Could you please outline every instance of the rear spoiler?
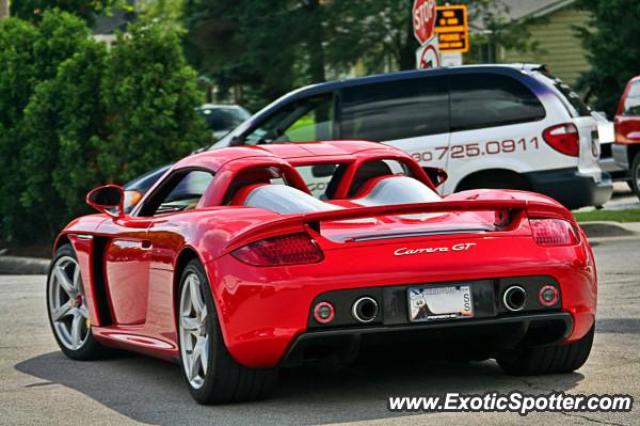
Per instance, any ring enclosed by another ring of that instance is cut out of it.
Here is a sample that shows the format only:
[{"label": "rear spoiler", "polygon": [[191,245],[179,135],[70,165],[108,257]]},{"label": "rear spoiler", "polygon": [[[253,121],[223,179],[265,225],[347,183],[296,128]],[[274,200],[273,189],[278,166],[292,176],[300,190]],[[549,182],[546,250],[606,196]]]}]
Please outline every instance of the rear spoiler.
[{"label": "rear spoiler", "polygon": [[464,211],[504,211],[512,214],[523,211],[529,218],[555,218],[574,222],[574,218],[568,210],[563,207],[543,202],[522,200],[500,200],[475,200],[445,201],[366,207],[348,208],[336,210],[291,215],[255,226],[233,238],[225,252],[229,252],[258,240],[292,233],[303,232],[307,225],[319,232],[321,222],[348,220],[383,216]]}]

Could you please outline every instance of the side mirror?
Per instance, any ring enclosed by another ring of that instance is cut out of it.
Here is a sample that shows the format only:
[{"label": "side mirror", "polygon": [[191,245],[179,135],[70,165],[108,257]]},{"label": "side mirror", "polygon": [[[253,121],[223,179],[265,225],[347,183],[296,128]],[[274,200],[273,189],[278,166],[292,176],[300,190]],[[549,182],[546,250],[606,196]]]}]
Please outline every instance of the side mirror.
[{"label": "side mirror", "polygon": [[311,171],[313,176],[317,178],[329,177],[333,176],[337,168],[336,164],[320,164],[312,167]]},{"label": "side mirror", "polygon": [[94,189],[87,194],[86,201],[89,205],[98,211],[114,218],[119,218],[124,216],[124,209],[123,205],[124,201],[124,191],[122,187],[115,185],[104,185]]},{"label": "side mirror", "polygon": [[448,176],[447,172],[443,169],[432,167],[423,167],[424,171],[425,171],[429,178],[436,187],[440,186],[447,180]]}]

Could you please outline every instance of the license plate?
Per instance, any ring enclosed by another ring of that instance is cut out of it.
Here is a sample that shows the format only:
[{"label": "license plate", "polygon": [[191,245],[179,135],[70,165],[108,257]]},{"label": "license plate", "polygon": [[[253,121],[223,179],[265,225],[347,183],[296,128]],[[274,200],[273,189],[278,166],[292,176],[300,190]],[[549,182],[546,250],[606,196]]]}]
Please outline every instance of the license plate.
[{"label": "license plate", "polygon": [[473,304],[471,288],[469,285],[459,285],[457,286],[435,287],[412,287],[408,289],[408,300],[410,321],[415,322],[446,319],[469,318],[473,317]]}]

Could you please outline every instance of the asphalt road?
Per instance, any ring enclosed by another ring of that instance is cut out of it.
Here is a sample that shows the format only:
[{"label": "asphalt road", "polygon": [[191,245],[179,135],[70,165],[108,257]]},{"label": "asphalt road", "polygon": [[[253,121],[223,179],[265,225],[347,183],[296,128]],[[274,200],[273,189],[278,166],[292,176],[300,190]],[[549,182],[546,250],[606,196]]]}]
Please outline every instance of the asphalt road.
[{"label": "asphalt road", "polygon": [[505,376],[492,361],[469,363],[426,362],[400,365],[288,370],[281,378],[279,389],[272,399],[257,403],[212,407],[197,406],[189,397],[177,366],[139,356],[129,355],[97,362],[76,362],[66,359],[57,349],[46,320],[43,276],[0,276],[0,424],[318,424],[337,423],[406,424],[538,424],[542,422],[572,424],[640,424],[640,406],[629,413],[555,413],[535,413],[524,417],[508,413],[463,414],[439,413],[392,413],[386,410],[388,395],[432,395],[452,391],[470,393],[521,391],[534,394],[562,391],[569,393],[629,393],[640,403],[640,238],[599,242],[595,248],[600,275],[599,319],[594,349],[588,363],[574,374],[524,378]]}]

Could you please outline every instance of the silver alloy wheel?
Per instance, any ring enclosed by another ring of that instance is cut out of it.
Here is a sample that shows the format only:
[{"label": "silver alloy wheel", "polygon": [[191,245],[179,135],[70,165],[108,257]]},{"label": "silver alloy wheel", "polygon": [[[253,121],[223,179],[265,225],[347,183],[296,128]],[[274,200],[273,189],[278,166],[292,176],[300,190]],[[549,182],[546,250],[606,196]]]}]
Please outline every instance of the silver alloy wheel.
[{"label": "silver alloy wheel", "polygon": [[209,335],[207,327],[207,308],[203,299],[199,276],[194,273],[189,273],[186,278],[181,290],[179,310],[179,331],[181,356],[183,367],[190,385],[195,389],[202,387],[207,373],[209,352]]},{"label": "silver alloy wheel", "polygon": [[67,348],[71,350],[77,350],[82,347],[87,340],[90,333],[88,314],[79,266],[76,260],[69,256],[61,256],[53,266],[49,277],[48,294],[49,312],[54,331],[60,342]]}]

